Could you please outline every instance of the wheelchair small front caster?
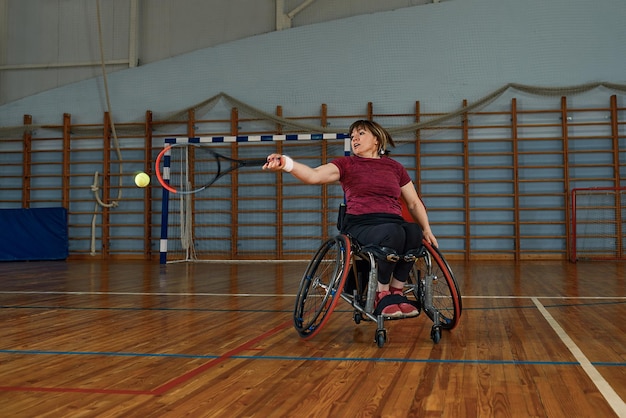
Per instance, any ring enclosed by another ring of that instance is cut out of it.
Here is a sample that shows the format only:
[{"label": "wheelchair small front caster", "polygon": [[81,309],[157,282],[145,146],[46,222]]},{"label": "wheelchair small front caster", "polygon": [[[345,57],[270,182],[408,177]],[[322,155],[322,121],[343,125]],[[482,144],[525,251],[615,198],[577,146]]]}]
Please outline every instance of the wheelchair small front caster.
[{"label": "wheelchair small front caster", "polygon": [[380,349],[383,347],[387,339],[386,330],[384,329],[380,329],[376,331],[375,341]]},{"label": "wheelchair small front caster", "polygon": [[431,330],[431,338],[435,344],[439,343],[439,342],[441,339],[441,326],[434,325]]},{"label": "wheelchair small front caster", "polygon": [[361,321],[363,318],[362,314],[360,313],[361,312],[355,311],[353,315],[353,319],[355,323],[356,324],[358,325]]}]

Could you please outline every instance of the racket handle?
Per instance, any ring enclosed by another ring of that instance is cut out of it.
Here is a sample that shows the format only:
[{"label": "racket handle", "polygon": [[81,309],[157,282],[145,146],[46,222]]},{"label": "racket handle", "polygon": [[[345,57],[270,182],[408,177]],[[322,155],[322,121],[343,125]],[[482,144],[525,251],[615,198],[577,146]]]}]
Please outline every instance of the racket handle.
[{"label": "racket handle", "polygon": [[267,159],[252,159],[250,160],[244,160],[246,166],[262,166],[266,164],[268,162]]}]

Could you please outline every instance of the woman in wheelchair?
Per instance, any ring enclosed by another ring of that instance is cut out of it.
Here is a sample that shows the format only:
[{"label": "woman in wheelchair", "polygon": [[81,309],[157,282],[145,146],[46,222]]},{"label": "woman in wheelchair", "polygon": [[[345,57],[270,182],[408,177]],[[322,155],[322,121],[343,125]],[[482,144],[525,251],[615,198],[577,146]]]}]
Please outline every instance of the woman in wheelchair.
[{"label": "woman in wheelchair", "polygon": [[[398,162],[390,158],[388,147],[395,146],[392,138],[386,129],[377,123],[369,120],[357,120],[350,127],[352,155],[338,158],[314,168],[298,162],[287,156],[278,154],[269,155],[263,169],[288,172],[306,184],[323,184],[339,181],[344,192],[347,210],[340,229],[364,246],[376,246],[380,248],[378,260],[378,287],[375,303],[376,313],[388,318],[399,318],[419,315],[418,309],[402,293],[414,261],[409,255],[420,250],[423,238],[436,248],[437,242],[431,230],[426,210],[405,168]],[[406,202],[406,206],[416,223],[406,221],[402,216],[401,198]]]}]

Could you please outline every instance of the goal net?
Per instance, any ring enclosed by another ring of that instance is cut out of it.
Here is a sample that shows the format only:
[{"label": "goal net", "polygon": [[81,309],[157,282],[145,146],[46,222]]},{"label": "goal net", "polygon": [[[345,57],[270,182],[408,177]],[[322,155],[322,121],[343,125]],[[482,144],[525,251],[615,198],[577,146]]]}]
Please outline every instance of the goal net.
[{"label": "goal net", "polygon": [[572,229],[571,249],[570,253],[572,262],[579,260],[619,260],[626,259],[626,187],[616,188],[594,187],[596,188],[576,188],[571,191],[571,203],[572,211],[571,215]]}]

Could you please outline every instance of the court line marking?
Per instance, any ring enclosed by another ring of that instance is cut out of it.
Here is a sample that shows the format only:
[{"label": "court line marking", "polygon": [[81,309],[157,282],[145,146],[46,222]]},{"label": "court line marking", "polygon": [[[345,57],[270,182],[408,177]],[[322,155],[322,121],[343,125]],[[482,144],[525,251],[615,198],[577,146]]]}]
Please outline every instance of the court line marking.
[{"label": "court line marking", "polygon": [[297,296],[294,294],[263,294],[241,293],[237,294],[229,293],[177,292],[118,292],[96,291],[0,291],[0,294],[23,294],[46,295],[104,295],[127,296],[211,296],[222,297],[226,296],[235,297],[287,297],[292,298]]},{"label": "court line marking", "polygon": [[232,358],[243,351],[247,350],[259,342],[271,336],[280,332],[288,327],[293,323],[289,320],[252,339],[225,353],[217,358],[206,363],[165,383],[152,390],[153,395],[160,395],[188,381],[197,375],[227,360]]},{"label": "court line marking", "polygon": [[91,388],[57,387],[33,387],[11,386],[0,386],[0,392],[7,391],[33,392],[86,393],[115,394],[134,395],[144,395],[159,396],[185,383],[194,377],[219,364],[232,358],[238,358],[241,352],[252,349],[254,345],[267,338],[282,331],[291,325],[293,321],[289,320],[280,324],[221,355],[217,356],[211,360],[181,375],[175,377],[151,390],[113,389]]},{"label": "court line marking", "polygon": [[[306,357],[275,355],[239,355],[235,354],[230,357],[236,359],[241,359],[291,361],[333,361],[374,362],[413,363],[465,364],[474,365],[537,365],[560,366],[579,366],[579,361],[512,360],[453,359],[408,358],[386,357],[323,357],[319,356],[313,357]],[[121,357],[192,359],[205,359],[216,360],[225,355],[211,354],[192,354],[158,353],[120,352],[90,351],[22,350],[0,349],[0,354],[45,355]],[[626,363],[620,362],[594,362],[595,365],[610,367],[626,367]],[[261,350],[250,347],[248,351]]]},{"label": "court line marking", "polygon": [[620,417],[626,417],[626,404],[617,393],[592,364],[588,358],[584,355],[582,351],[575,343],[543,305],[536,297],[531,299],[544,318],[553,329],[575,358],[588,376],[614,411]]},{"label": "court line marking", "polygon": [[[28,305],[24,304],[10,305],[0,304],[0,309],[63,310],[105,311],[128,311],[157,312],[161,311],[174,312],[264,312],[278,312],[283,313],[288,312],[292,312],[292,309],[267,309],[253,308],[247,309],[241,308],[233,310],[232,308],[211,308],[207,307],[203,308],[173,307],[139,307],[117,306],[102,307],[94,306],[72,306],[50,305]],[[572,303],[558,303],[554,302],[548,306],[552,308],[561,307],[573,307],[620,305],[626,303],[626,301],[609,299],[601,299],[603,300],[572,301]],[[483,306],[479,307],[466,307],[462,310],[472,311],[483,310],[521,309],[535,308],[535,305],[526,304],[522,305],[512,305],[492,307]],[[344,313],[353,311],[350,306],[340,306],[334,311]]]},{"label": "court line marking", "polygon": [[[59,392],[106,393],[113,394],[160,395],[184,383],[199,374],[222,362],[232,358],[258,358],[258,356],[244,356],[238,355],[243,351],[251,349],[254,344],[285,329],[290,325],[292,321],[287,321],[224,354],[182,375],[176,377],[151,390],[124,390],[89,388],[48,388],[38,387],[34,388],[22,387],[0,387],[0,391],[26,391]],[[594,384],[599,388],[601,393],[614,410],[621,416],[622,408],[626,409],[626,405],[619,397],[570,339],[570,341],[586,361],[586,366],[577,358],[579,364],[583,365],[583,368],[590,368],[600,379],[608,389],[606,393],[612,396],[612,402],[594,380]],[[531,298],[535,304],[553,328],[558,327],[568,340],[569,338],[539,301],[537,297],[503,297],[504,299],[519,298],[525,299]],[[0,293],[25,293],[34,294],[38,293],[51,294],[72,294],[76,292],[1,292]],[[79,294],[105,294],[110,292],[77,292]],[[578,298],[556,297],[560,299],[580,299]],[[154,293],[132,293],[132,295],[140,294],[145,295]],[[181,293],[171,293],[171,295],[181,295]],[[602,299],[616,299],[606,297]],[[567,344],[562,336],[562,341]],[[487,298],[499,298],[496,296]]]},{"label": "court line marking", "polygon": [[[287,297],[292,298],[298,296],[295,294],[273,294],[261,293],[257,294],[247,293],[223,293],[201,292],[119,292],[97,291],[6,291],[0,290],[0,294],[63,295],[105,295],[128,296],[190,296],[243,297]],[[566,296],[549,296],[545,295],[539,296],[483,295],[461,295],[463,299],[524,299],[531,300],[538,299],[575,300],[626,300],[626,296],[578,296],[574,297]]]}]

